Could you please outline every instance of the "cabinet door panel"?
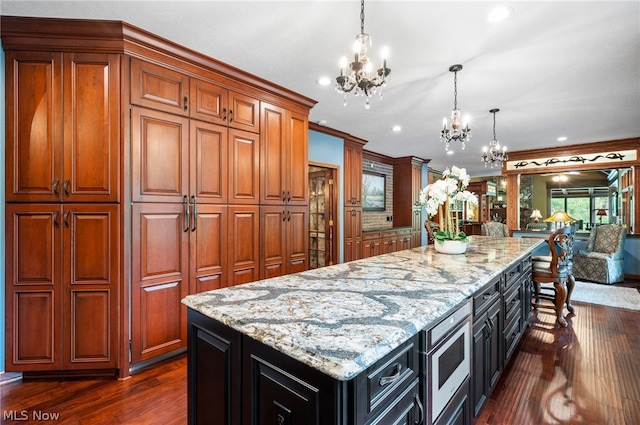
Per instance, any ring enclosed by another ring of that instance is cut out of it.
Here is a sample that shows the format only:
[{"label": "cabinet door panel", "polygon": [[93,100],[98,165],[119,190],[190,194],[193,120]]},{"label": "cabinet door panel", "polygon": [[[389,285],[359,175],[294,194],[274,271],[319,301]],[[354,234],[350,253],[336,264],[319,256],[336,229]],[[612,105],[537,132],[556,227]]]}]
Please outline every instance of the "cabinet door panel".
[{"label": "cabinet door panel", "polygon": [[190,151],[191,158],[190,165],[190,186],[191,194],[196,196],[198,203],[227,203],[228,145],[228,131],[225,127],[194,120],[190,121]]},{"label": "cabinet door panel", "polygon": [[91,205],[66,205],[63,217],[64,231],[64,259],[65,304],[63,311],[65,335],[65,357],[64,369],[101,368],[116,368],[116,352],[118,329],[118,318],[119,264],[119,206],[111,204],[93,204]]},{"label": "cabinet door panel", "polygon": [[[286,174],[287,162],[285,133],[286,129],[285,119],[286,110],[275,106],[269,105],[263,103],[261,107],[261,142],[260,169],[261,181],[260,202],[266,204],[284,204],[286,196]],[[304,179],[305,181],[309,178],[305,175]]]},{"label": "cabinet door panel", "polygon": [[41,202],[52,202],[60,200],[62,171],[62,80],[62,55],[58,53],[26,52],[6,52],[6,64],[6,194],[6,201]]},{"label": "cabinet door panel", "polygon": [[133,192],[132,196],[134,201],[155,202],[181,202],[183,195],[188,195],[189,173],[189,120],[166,113],[133,107],[131,123],[132,131],[132,170]]},{"label": "cabinet door panel", "polygon": [[6,274],[5,300],[6,316],[6,359],[5,366],[7,371],[59,370],[62,366],[61,338],[62,334],[61,310],[62,306],[62,253],[61,210],[59,205],[31,205],[9,204],[6,208],[6,239],[7,255],[5,260]]},{"label": "cabinet door panel", "polygon": [[120,60],[118,55],[77,53],[65,53],[64,62],[64,161],[63,197],[65,201],[83,202],[87,201],[102,202],[117,201],[119,196],[120,128],[119,124],[120,90]]},{"label": "cabinet door panel", "polygon": [[287,216],[287,268],[285,271],[287,274],[300,272],[308,269],[309,229],[309,213],[307,207],[288,207]]},{"label": "cabinet door panel", "polygon": [[227,206],[199,205],[197,209],[196,226],[190,235],[190,293],[201,292],[220,288],[226,286],[227,277],[225,272],[227,241]]},{"label": "cabinet door panel", "polygon": [[187,116],[189,112],[188,107],[189,80],[187,76],[175,71],[156,65],[135,59],[131,59],[131,103],[176,114]]},{"label": "cabinet door panel", "polygon": [[228,117],[227,102],[228,104],[228,94],[227,90],[217,85],[205,81],[192,78],[190,81],[190,117],[218,124],[226,124]]},{"label": "cabinet door panel", "polygon": [[252,98],[248,96],[233,92],[229,92],[229,104],[230,112],[228,125],[234,128],[251,132],[258,133],[260,130],[259,122],[260,108],[260,102],[256,99]]},{"label": "cabinet door panel", "polygon": [[185,310],[179,301],[187,295],[188,259],[188,235],[185,231],[184,206],[179,204],[134,204],[132,216],[132,252],[136,254],[132,259],[132,364],[185,346]]},{"label": "cabinet door panel", "polygon": [[259,206],[229,206],[229,218],[230,222],[228,232],[229,259],[228,261],[230,269],[229,276],[229,285],[236,285],[253,281],[258,279],[259,273]]},{"label": "cabinet door panel", "polygon": [[285,274],[286,251],[287,237],[286,239],[287,212],[284,206],[266,206],[260,208],[260,223],[261,239],[260,246],[262,250],[261,261],[262,264],[260,277],[265,278],[276,277]]},{"label": "cabinet door panel", "polygon": [[288,154],[287,165],[284,170],[289,172],[287,180],[287,189],[289,193],[287,202],[291,205],[308,205],[309,201],[308,157],[308,123],[307,116],[300,114],[288,113],[288,122],[289,130],[287,133]]},{"label": "cabinet door panel", "polygon": [[243,131],[232,129],[229,132],[230,155],[229,182],[229,203],[240,204],[256,204],[259,202],[260,160],[260,154],[259,135]]}]

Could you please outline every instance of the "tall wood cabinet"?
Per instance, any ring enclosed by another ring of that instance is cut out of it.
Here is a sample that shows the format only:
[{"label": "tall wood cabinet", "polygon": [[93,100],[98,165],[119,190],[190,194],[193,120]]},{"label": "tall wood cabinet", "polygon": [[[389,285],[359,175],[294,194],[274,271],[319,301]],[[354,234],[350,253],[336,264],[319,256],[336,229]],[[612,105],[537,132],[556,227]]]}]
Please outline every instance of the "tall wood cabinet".
[{"label": "tall wood cabinet", "polygon": [[[181,300],[186,294],[258,280],[261,274],[261,237],[284,241],[282,274],[307,268],[308,254],[308,113],[315,101],[122,22],[10,17],[1,17],[0,35],[6,55],[6,271],[6,370],[30,373],[105,370],[127,376],[130,369],[186,349],[186,316]],[[261,229],[261,211],[285,209],[280,234]]]},{"label": "tall wood cabinet", "polygon": [[419,202],[419,195],[422,188],[422,165],[425,160],[415,157],[402,157],[393,159],[393,171],[394,177],[393,182],[393,206],[394,226],[411,226],[412,231],[411,238],[412,247],[421,246],[423,225],[422,214],[423,209]]},{"label": "tall wood cabinet", "polygon": [[117,366],[118,340],[118,306],[120,290],[120,177],[120,56],[115,54],[74,52],[22,51],[12,48],[2,34],[6,56],[6,250],[6,371],[70,371],[80,369],[111,369]]},{"label": "tall wood cabinet", "polygon": [[344,145],[344,222],[344,261],[346,262],[362,258],[362,202],[361,198],[362,188],[362,169],[363,149],[364,141],[348,138],[344,138]]}]

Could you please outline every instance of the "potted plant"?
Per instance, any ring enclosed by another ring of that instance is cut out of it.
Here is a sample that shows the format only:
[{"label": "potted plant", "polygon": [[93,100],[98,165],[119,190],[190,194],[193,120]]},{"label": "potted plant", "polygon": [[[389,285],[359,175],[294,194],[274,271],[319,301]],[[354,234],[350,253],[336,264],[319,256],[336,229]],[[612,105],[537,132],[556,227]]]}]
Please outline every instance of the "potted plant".
[{"label": "potted plant", "polygon": [[442,178],[426,186],[421,190],[419,200],[421,205],[425,206],[429,219],[438,215],[439,229],[434,235],[434,247],[439,252],[454,254],[465,253],[467,244],[467,235],[460,229],[461,212],[466,210],[466,203],[478,206],[478,197],[473,193],[466,190],[470,178],[465,169],[452,166],[451,169],[447,168],[442,174]]}]

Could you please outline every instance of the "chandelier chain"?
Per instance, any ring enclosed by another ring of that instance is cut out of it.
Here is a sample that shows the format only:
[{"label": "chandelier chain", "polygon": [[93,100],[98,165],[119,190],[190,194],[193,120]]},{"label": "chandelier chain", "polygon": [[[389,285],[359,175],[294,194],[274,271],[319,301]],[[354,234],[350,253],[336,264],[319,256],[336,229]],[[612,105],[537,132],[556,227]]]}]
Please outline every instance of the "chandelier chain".
[{"label": "chandelier chain", "polygon": [[457,110],[457,72],[458,71],[454,72],[454,110]]},{"label": "chandelier chain", "polygon": [[361,24],[361,34],[364,34],[364,25],[365,19],[364,4],[364,0],[361,0],[361,10],[360,14]]}]

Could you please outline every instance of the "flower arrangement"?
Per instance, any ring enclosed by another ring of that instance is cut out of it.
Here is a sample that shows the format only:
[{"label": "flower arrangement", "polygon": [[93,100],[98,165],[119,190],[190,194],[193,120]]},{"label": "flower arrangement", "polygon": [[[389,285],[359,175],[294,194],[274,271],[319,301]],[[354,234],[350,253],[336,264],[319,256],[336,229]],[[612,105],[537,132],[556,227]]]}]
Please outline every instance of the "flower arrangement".
[{"label": "flower arrangement", "polygon": [[421,205],[425,206],[429,219],[433,218],[437,213],[439,221],[439,229],[434,236],[434,240],[441,243],[446,240],[458,240],[462,242],[466,242],[468,236],[460,229],[459,216],[458,211],[465,211],[467,202],[473,205],[478,205],[478,199],[475,194],[466,190],[470,178],[465,169],[452,166],[451,169],[447,168],[443,173],[442,179],[438,180],[433,183],[426,186],[421,190],[419,200]]}]

